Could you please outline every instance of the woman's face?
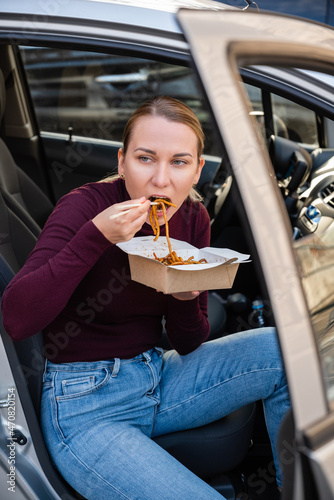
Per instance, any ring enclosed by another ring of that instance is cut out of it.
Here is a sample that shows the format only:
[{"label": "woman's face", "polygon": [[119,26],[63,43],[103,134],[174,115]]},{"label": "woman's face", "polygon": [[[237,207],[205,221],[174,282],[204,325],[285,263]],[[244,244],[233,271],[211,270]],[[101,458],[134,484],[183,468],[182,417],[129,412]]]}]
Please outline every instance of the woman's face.
[{"label": "woman's face", "polygon": [[[187,197],[193,185],[198,182],[204,163],[204,158],[198,159],[198,140],[194,131],[187,125],[170,121],[162,117],[144,116],[136,121],[132,130],[126,154],[120,149],[118,155],[119,165],[118,170],[120,175],[124,175],[126,188],[131,198],[136,199],[144,196],[148,198],[153,197],[168,197],[178,208],[170,207],[166,210],[168,221]],[[159,224],[164,224],[162,211],[158,212]]]}]

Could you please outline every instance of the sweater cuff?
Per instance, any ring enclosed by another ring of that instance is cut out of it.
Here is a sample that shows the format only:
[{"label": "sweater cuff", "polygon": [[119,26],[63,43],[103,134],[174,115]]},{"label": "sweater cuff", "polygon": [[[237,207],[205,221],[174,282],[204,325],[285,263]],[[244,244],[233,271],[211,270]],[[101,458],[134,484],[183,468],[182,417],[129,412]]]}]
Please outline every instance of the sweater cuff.
[{"label": "sweater cuff", "polygon": [[173,315],[180,315],[182,318],[187,316],[187,315],[199,310],[199,297],[195,297],[194,299],[188,300],[181,300],[177,299],[171,295],[169,298],[173,305],[172,304],[173,310]]}]

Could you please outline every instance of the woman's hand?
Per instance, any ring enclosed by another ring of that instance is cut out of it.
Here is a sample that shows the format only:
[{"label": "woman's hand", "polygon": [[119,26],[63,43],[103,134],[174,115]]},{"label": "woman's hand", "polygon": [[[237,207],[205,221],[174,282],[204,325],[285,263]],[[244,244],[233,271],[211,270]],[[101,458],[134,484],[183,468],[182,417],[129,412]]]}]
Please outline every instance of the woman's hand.
[{"label": "woman's hand", "polygon": [[[92,220],[95,225],[110,242],[114,244],[130,240],[141,228],[145,222],[147,217],[147,213],[150,208],[150,201],[143,197],[142,198],[112,205],[100,213]],[[141,203],[140,207],[134,207],[127,213],[125,213],[116,218],[110,219],[111,216],[122,211],[122,205],[136,204]]]},{"label": "woman's hand", "polygon": [[198,291],[193,291],[191,292],[181,292],[172,294],[173,297],[179,300],[192,300],[200,295],[200,292]]},{"label": "woman's hand", "polygon": [[[193,291],[191,292],[180,292],[171,294],[173,297],[179,300],[192,300],[200,295],[201,292],[199,291]],[[155,291],[159,292],[161,291],[157,290]],[[163,291],[162,293],[164,293]]]}]

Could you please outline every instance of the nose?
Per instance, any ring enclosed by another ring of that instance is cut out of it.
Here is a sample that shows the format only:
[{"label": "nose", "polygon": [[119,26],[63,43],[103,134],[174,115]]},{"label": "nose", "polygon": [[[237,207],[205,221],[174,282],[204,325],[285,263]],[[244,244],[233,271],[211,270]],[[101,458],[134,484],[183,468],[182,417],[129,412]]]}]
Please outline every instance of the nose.
[{"label": "nose", "polygon": [[154,170],[154,173],[152,178],[152,182],[155,186],[160,188],[168,186],[170,183],[170,169],[168,163],[162,162],[158,162]]}]

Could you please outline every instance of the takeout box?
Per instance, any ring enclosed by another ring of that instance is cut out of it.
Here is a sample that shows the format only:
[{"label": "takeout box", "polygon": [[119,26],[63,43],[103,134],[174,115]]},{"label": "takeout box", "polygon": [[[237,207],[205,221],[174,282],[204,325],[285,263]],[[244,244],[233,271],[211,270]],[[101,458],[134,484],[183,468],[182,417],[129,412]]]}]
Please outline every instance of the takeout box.
[{"label": "takeout box", "polygon": [[[240,263],[248,262],[249,255],[241,254],[229,249],[214,248],[210,247],[198,249],[187,243],[170,238],[172,249],[185,260],[192,256],[197,260],[205,258],[208,264],[198,264],[166,266],[154,258],[153,251],[158,258],[166,256],[169,252],[166,237],[161,236],[154,242],[154,236],[132,238],[134,239],[116,245],[128,254],[132,280],[166,293],[173,293],[199,290],[200,291],[215,289],[227,289],[232,287],[238,268]],[[236,259],[233,263],[230,259]]]}]

